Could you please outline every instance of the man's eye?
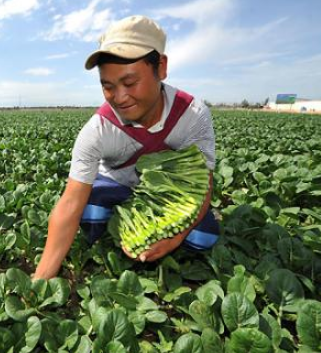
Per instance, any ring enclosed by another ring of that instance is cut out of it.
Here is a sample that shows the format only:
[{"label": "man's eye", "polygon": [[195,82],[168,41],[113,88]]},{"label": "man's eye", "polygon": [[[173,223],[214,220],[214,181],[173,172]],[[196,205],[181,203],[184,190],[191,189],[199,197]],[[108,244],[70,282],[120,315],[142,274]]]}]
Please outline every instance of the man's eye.
[{"label": "man's eye", "polygon": [[110,91],[114,88],[111,86],[106,84],[102,84],[103,88],[108,91]]},{"label": "man's eye", "polygon": [[136,81],[132,82],[128,82],[124,83],[124,86],[127,87],[131,87],[135,85],[136,83]]}]

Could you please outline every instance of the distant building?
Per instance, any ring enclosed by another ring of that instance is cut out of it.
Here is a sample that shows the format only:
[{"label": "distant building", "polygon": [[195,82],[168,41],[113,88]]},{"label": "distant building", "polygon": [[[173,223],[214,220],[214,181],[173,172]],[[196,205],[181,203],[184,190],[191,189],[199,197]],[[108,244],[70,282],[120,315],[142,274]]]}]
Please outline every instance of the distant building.
[{"label": "distant building", "polygon": [[266,109],[275,111],[286,112],[298,112],[317,113],[321,113],[321,100],[311,100],[299,98],[297,98],[295,102],[292,104],[278,104],[275,102],[270,102],[263,108]]}]

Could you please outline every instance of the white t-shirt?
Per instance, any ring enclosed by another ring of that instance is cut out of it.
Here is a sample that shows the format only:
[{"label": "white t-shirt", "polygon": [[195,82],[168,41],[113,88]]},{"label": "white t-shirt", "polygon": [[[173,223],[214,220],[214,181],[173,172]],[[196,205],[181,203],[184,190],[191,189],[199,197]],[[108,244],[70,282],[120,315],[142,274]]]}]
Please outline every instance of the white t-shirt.
[{"label": "white t-shirt", "polygon": [[[89,184],[93,183],[98,173],[110,178],[124,185],[131,187],[137,185],[139,180],[135,169],[135,165],[131,165],[124,168],[118,169],[113,168],[126,162],[142,145],[113,124],[109,120],[105,119],[103,125],[99,114],[94,114],[81,130],[76,140],[72,153],[72,159],[69,177],[77,181]],[[205,155],[208,169],[214,169],[215,157],[215,144],[213,124],[210,111],[205,104],[194,99],[166,138],[165,143],[173,149],[178,150],[191,145],[196,144]],[[148,129],[151,134],[162,130],[173,103],[177,89],[164,83],[163,95],[164,93],[164,108],[160,121]],[[122,124],[126,123],[114,111],[116,116]],[[140,124],[132,123],[134,127],[143,128]]]}]

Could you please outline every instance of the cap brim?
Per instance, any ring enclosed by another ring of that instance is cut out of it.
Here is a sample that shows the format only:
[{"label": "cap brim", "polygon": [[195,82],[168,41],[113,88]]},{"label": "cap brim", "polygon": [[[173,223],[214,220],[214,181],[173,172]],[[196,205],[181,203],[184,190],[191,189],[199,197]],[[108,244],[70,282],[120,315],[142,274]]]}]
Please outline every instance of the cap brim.
[{"label": "cap brim", "polygon": [[92,53],[87,59],[85,63],[85,69],[89,70],[97,66],[98,60],[100,55],[104,53],[105,54],[109,54],[120,57],[126,59],[137,59],[145,55],[154,50],[153,48],[147,47],[136,46],[129,44],[125,44],[121,43],[108,48],[103,48]]}]

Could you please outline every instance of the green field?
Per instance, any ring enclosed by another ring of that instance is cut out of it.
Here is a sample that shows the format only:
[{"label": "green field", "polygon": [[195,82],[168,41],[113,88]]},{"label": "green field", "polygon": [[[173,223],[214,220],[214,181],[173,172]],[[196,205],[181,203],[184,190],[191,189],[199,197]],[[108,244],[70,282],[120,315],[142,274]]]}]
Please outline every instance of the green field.
[{"label": "green field", "polygon": [[44,246],[49,213],[64,188],[68,174],[71,151],[76,135],[92,110],[22,110],[0,111],[0,261],[0,353],[52,352],[165,353],[267,353],[297,352],[304,353],[321,352],[321,116],[296,115],[243,111],[212,111],[216,137],[216,164],[212,205],[220,220],[222,234],[218,243],[211,251],[195,253],[182,248],[156,263],[142,264],[129,260],[107,235],[90,248],[80,230],[57,279],[31,282],[29,275],[34,272]]}]

